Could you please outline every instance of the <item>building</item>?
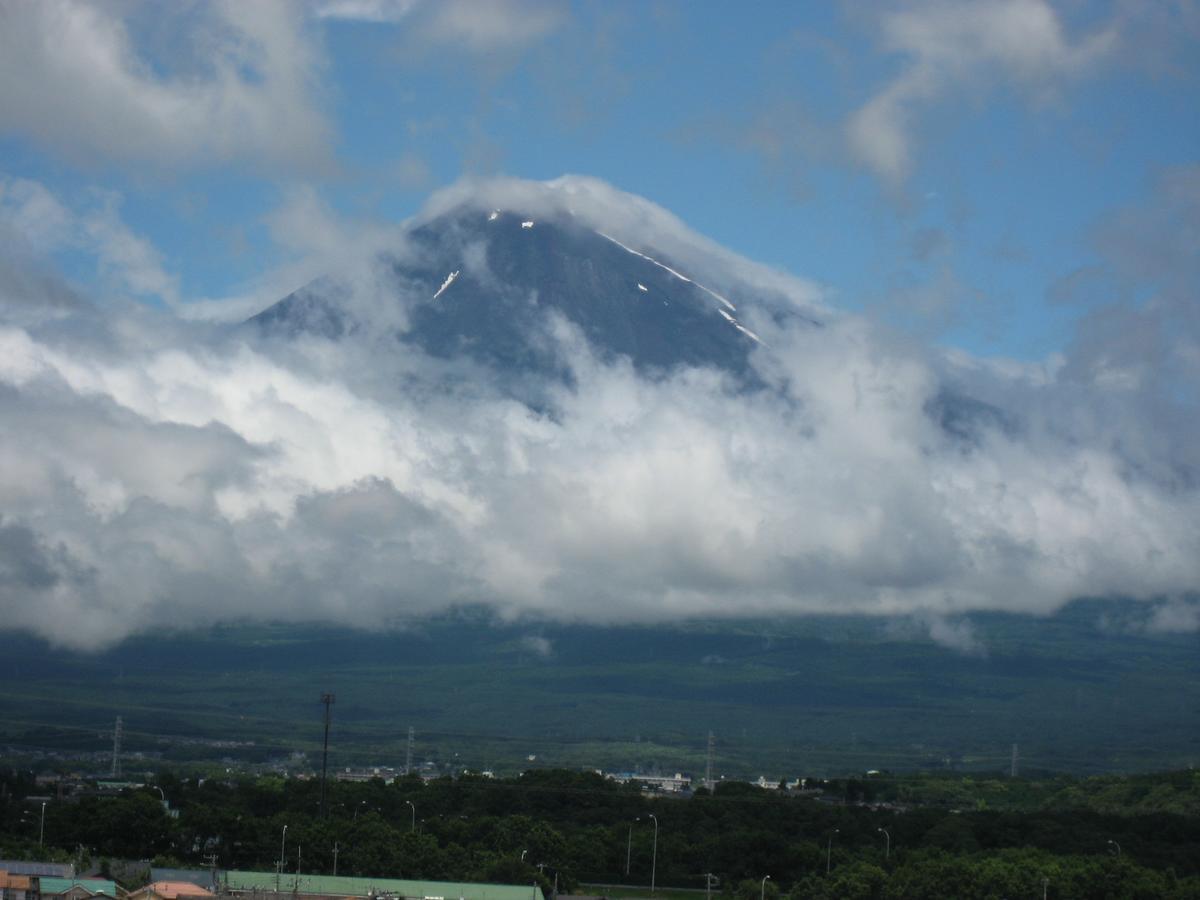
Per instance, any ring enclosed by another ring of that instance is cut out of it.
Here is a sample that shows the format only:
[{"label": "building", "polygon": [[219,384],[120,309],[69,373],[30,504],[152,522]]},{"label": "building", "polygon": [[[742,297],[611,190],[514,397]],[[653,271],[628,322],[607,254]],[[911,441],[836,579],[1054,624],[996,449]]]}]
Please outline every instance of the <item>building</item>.
[{"label": "building", "polygon": [[42,900],[103,900],[116,900],[122,894],[114,881],[94,878],[69,878],[46,876],[41,876],[39,880]]},{"label": "building", "polygon": [[194,883],[185,881],[155,881],[140,889],[129,893],[126,900],[208,900],[215,896],[212,892]]},{"label": "building", "polygon": [[308,900],[324,900],[328,898],[377,898],[391,900],[546,900],[537,885],[509,885],[426,881],[380,878],[285,874],[281,877],[274,872],[229,871],[224,874],[223,885],[224,893],[252,900],[268,900],[271,895],[287,894]]},{"label": "building", "polygon": [[0,900],[38,900],[38,876],[16,874],[0,870]]},{"label": "building", "polygon": [[638,773],[605,773],[604,777],[622,784],[632,782],[641,784],[645,791],[669,793],[683,793],[690,790],[692,782],[691,776],[683,773],[676,773],[672,776],[642,774]]},{"label": "building", "polygon": [[0,859],[0,871],[4,871],[10,874],[60,877],[61,878],[70,878],[74,876],[75,872],[74,866],[70,864],[62,864],[46,862],[22,860],[6,860]]},{"label": "building", "polygon": [[201,869],[187,869],[152,867],[150,871],[150,882],[157,882],[167,881],[176,882],[188,882],[201,887],[215,894],[220,891],[215,869],[211,868]]}]

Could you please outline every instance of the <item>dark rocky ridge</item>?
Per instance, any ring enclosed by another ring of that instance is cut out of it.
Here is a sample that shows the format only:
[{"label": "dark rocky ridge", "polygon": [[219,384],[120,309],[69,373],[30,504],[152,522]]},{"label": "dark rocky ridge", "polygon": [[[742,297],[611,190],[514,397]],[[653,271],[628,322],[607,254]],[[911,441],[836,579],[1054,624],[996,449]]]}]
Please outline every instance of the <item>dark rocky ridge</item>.
[{"label": "dark rocky ridge", "polygon": [[[561,374],[563,366],[548,335],[553,312],[575,325],[601,357],[627,356],[639,370],[664,370],[679,366],[710,366],[746,376],[755,339],[737,326],[737,312],[704,287],[668,270],[669,260],[653,261],[566,216],[550,221],[504,212],[492,213],[461,209],[412,230],[406,261],[389,262],[386,276],[393,281],[396,303],[407,303],[407,329],[397,329],[396,337],[442,359],[464,356],[503,372]],[[349,290],[334,279],[321,279],[284,298],[249,321],[269,334],[287,336],[306,333],[336,338],[355,334],[367,326],[344,301]]]}]

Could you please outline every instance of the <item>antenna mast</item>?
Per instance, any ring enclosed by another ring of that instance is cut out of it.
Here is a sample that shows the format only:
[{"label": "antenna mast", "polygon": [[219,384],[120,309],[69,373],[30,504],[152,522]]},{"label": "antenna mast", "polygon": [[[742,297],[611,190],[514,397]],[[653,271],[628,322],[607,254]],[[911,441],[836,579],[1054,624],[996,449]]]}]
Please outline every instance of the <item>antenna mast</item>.
[{"label": "antenna mast", "polygon": [[713,791],[714,787],[712,772],[712,768],[714,752],[715,740],[713,732],[710,730],[708,733],[706,763],[705,778],[705,786],[710,793]]},{"label": "antenna mast", "polygon": [[405,765],[405,775],[410,774],[412,769],[412,762],[414,743],[414,728],[410,725],[408,729],[407,740],[406,760]]},{"label": "antenna mast", "polygon": [[121,776],[121,764],[120,759],[123,725],[121,716],[117,716],[113,736],[113,744],[111,768],[111,777],[115,778]]},{"label": "antenna mast", "polygon": [[326,784],[328,753],[329,733],[331,721],[332,706],[335,701],[335,695],[329,691],[321,695],[321,702],[325,705],[324,720],[324,734],[320,802],[320,815],[323,819],[326,814]]}]

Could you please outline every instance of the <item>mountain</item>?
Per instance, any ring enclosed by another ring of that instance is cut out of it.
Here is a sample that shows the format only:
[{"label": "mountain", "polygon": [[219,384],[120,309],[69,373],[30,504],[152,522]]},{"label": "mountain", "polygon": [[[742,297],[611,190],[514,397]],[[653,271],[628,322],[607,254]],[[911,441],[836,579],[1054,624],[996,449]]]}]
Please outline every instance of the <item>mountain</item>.
[{"label": "mountain", "polygon": [[[263,335],[286,339],[305,334],[340,339],[378,333],[380,321],[396,340],[442,359],[468,358],[506,379],[525,379],[522,387],[506,384],[528,401],[540,403],[539,391],[530,389],[530,378],[570,379],[560,343],[552,336],[556,317],[573,326],[602,358],[627,357],[642,374],[685,366],[707,366],[727,372],[748,388],[762,385],[750,362],[751,352],[766,345],[747,322],[756,317],[820,327],[820,320],[727,273],[722,280],[738,287],[736,293],[722,293],[695,279],[666,253],[624,242],[563,209],[541,214],[485,208],[467,201],[408,230],[403,250],[377,260],[377,278],[367,304],[355,295],[355,286],[336,276],[325,276],[290,294],[248,320]],[[971,444],[983,428],[1013,426],[998,409],[945,386],[929,403],[925,412],[951,439]]]},{"label": "mountain", "polygon": [[[563,375],[563,366],[550,333],[556,316],[575,327],[603,357],[627,356],[640,371],[669,369],[678,366],[712,366],[746,377],[749,355],[762,341],[743,321],[742,297],[730,298],[693,279],[671,260],[645,248],[630,246],[563,211],[548,218],[526,213],[461,206],[409,230],[405,252],[383,261],[384,294],[396,305],[406,327],[395,327],[396,337],[438,358],[465,356],[500,371]],[[313,332],[327,337],[351,336],[369,326],[352,301],[352,288],[328,276],[293,293],[249,320],[266,334],[287,336]]]}]

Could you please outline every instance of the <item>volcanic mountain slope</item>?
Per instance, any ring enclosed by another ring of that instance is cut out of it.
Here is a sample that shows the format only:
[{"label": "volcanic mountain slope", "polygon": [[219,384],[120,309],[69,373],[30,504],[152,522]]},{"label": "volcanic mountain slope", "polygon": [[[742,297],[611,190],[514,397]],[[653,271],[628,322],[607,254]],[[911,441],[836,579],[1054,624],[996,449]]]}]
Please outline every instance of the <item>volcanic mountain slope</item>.
[{"label": "volcanic mountain slope", "polygon": [[[642,371],[680,366],[711,366],[742,375],[747,374],[749,353],[762,342],[742,318],[738,302],[704,286],[673,265],[580,222],[567,212],[547,219],[501,209],[488,211],[462,206],[410,230],[405,251],[384,263],[382,301],[396,304],[396,336],[438,358],[466,356],[501,371],[547,373],[563,371],[550,335],[558,317],[576,328],[602,357],[626,356]],[[288,296],[250,320],[268,334],[285,336],[311,332],[333,338],[352,335],[368,327],[350,300],[349,289],[335,278],[322,278]]]}]

